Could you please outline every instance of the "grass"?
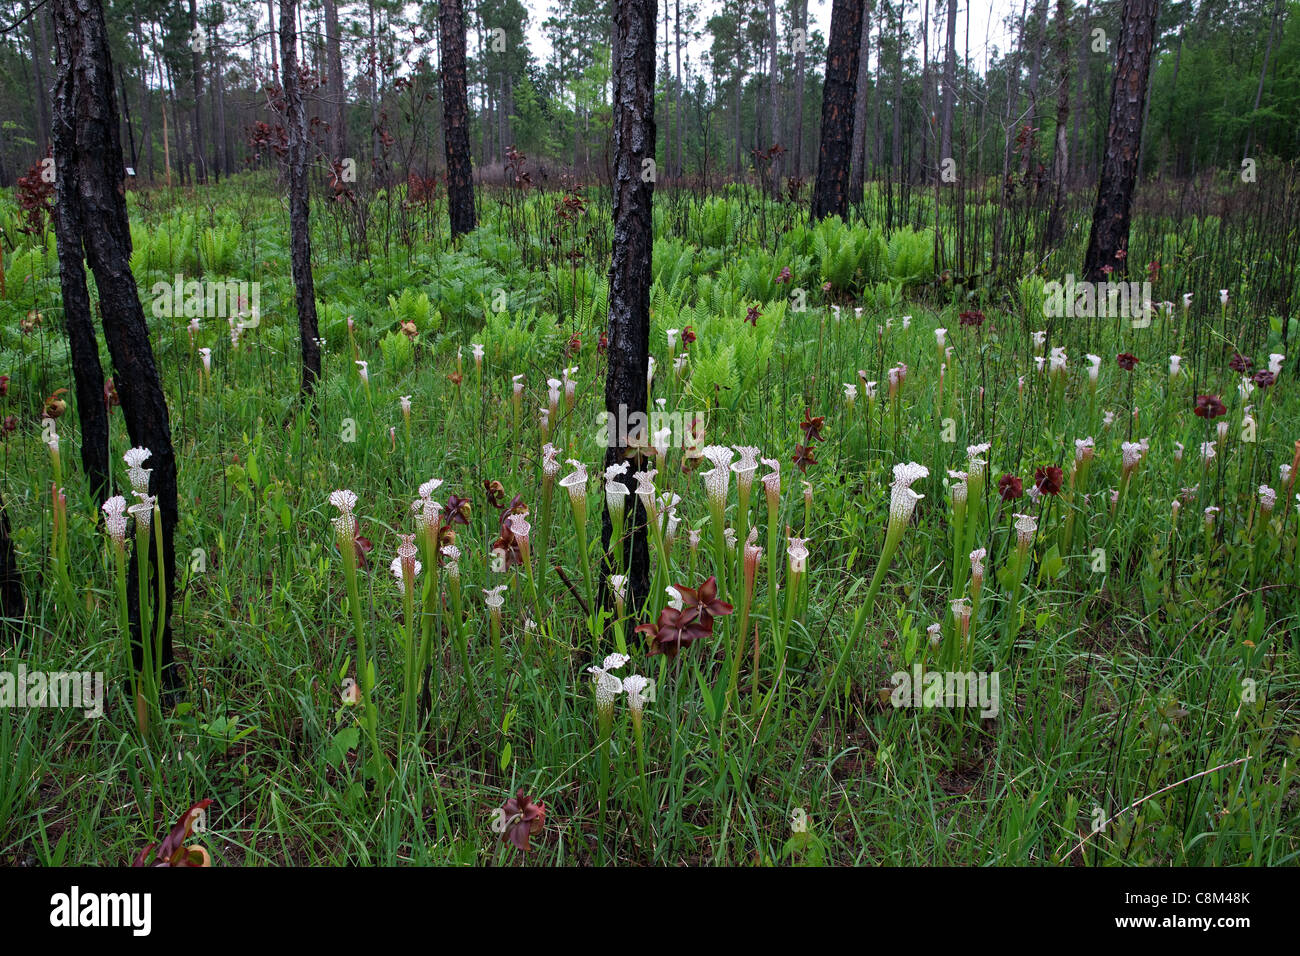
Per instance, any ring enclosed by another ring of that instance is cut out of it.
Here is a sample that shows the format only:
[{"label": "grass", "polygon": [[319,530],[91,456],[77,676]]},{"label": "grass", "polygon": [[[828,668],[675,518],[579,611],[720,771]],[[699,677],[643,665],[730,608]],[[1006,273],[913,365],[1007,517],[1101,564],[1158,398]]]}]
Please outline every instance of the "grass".
[{"label": "grass", "polygon": [[[0,709],[0,862],[125,864],[199,799],[213,799],[203,840],[215,865],[462,864],[841,864],[1283,865],[1297,860],[1298,503],[1278,474],[1294,458],[1300,403],[1290,359],[1276,384],[1240,399],[1228,360],[1238,347],[1262,367],[1280,346],[1281,323],[1218,305],[1216,289],[1157,284],[1159,299],[1195,298],[1141,330],[1114,320],[1048,320],[1031,285],[955,294],[917,264],[904,239],[875,242],[861,225],[807,229],[780,203],[755,217],[741,201],[659,215],[651,343],[662,410],[703,422],[702,445],[753,446],[780,462],[781,498],[774,526],[756,481],[744,519],[762,551],[745,633],[738,633],[744,562],[716,547],[700,462],[675,449],[657,466],[656,492],[681,496],[666,569],[657,558],[650,602],[616,621],[584,614],[600,559],[603,282],[601,199],[565,220],[551,196],[484,198],[481,231],[453,250],[433,213],[393,211],[391,244],[372,221],[365,256],[353,257],[343,221],[315,211],[325,373],[312,415],[291,415],[299,375],[284,222],[265,183],[252,180],[195,195],[150,193],[133,201],[140,292],[179,273],[262,281],[262,321],[233,348],[222,320],[151,319],[181,468],[175,639],[187,672],[187,696],[145,743],[135,730],[111,549],[78,469],[75,405],[57,422],[67,497],[68,598],[51,557],[50,459],[38,425],[44,396],[69,383],[54,282],[27,245],[9,258],[3,358],[19,428],[5,439],[4,490],[31,604],[21,643],[5,650],[5,669],[104,671],[109,690],[102,720],[59,709]],[[735,609],[674,658],[651,654],[635,627],[659,616],[669,583],[695,587],[712,574]],[[390,569],[420,484],[436,476],[443,522],[454,512],[460,586],[424,546],[410,613]],[[1000,710],[892,707],[891,675],[914,666],[999,673]],[[625,694],[602,724],[587,668],[621,647],[632,659],[615,673],[653,679],[640,750]],[[354,619],[328,498],[336,488],[355,491],[359,530],[374,546],[358,576]],[[545,516],[544,441],[589,468],[585,561],[565,488],[555,487]],[[924,464],[916,505],[868,603],[886,537],[895,464]],[[536,599],[522,566],[492,561],[503,510],[517,494],[528,509]],[[546,810],[527,856],[503,840],[501,806],[521,788]],[[343,680],[359,677],[357,633],[373,661],[378,762],[357,707],[341,702]],[[948,470],[969,470],[967,446],[990,443],[986,485],[972,488],[959,537]],[[1001,502],[998,479],[1061,466],[1063,494]],[[428,632],[433,707],[417,728],[406,667]],[[1216,426],[1190,413],[1197,393],[1222,395],[1230,431],[1207,468],[1199,453]],[[965,645],[949,601],[970,593],[970,550],[986,548],[984,586]],[[561,394],[545,437],[536,414],[563,368],[575,368],[573,405]],[[785,535],[808,539],[803,591],[790,588]],[[1014,513],[1037,519],[1016,589]],[[482,591],[505,583],[498,650]],[[1130,480],[1122,482],[1122,443],[1150,442]],[[1096,451],[1086,476],[1075,472],[1075,439],[1094,437]],[[129,443],[117,413],[111,424],[116,481]],[[730,475],[724,522],[741,527],[735,474]],[[1054,346],[1069,356],[1060,376],[1035,368]],[[796,443],[815,446],[805,474],[791,462]],[[1278,491],[1272,515],[1261,513],[1259,484]],[[908,366],[897,396],[889,396],[889,369]],[[26,335],[13,328],[32,309],[43,321]],[[1084,353],[1102,357],[1094,394]],[[212,348],[212,375],[204,377],[197,348]],[[1115,364],[1120,351],[1139,357],[1131,373]],[[1184,374],[1171,380],[1167,355],[1177,352]],[[824,416],[820,442],[800,425]],[[526,376],[518,417],[510,385]],[[987,317],[977,328],[959,317],[977,308]],[[763,251],[755,230],[782,237]],[[398,399],[411,395],[409,432]],[[1221,508],[1208,532],[1202,509]]]}]

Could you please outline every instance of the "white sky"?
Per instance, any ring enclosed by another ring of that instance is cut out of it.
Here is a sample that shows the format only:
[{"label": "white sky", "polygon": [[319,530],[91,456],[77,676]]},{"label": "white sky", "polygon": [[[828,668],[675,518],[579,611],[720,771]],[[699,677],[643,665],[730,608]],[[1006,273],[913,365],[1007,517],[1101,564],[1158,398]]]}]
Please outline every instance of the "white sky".
[{"label": "white sky", "polygon": [[[957,22],[957,50],[959,58],[965,56],[968,7],[970,24],[969,50],[972,67],[980,73],[985,71],[988,58],[994,48],[1006,51],[1015,39],[1002,21],[1013,11],[1018,15],[1022,6],[1015,0],[959,0]],[[545,62],[551,53],[551,44],[541,25],[548,16],[550,0],[522,0],[530,16],[528,35],[530,49],[538,62]],[[708,20],[722,5],[720,0],[699,0],[700,12],[696,19],[697,28],[705,35],[689,45],[689,51],[693,70],[698,73],[701,68],[700,54],[709,48],[711,40],[704,27]],[[808,0],[809,29],[820,31],[824,38],[829,34],[832,0]],[[931,0],[931,57],[935,57],[935,44],[942,44],[942,38],[936,27],[935,4],[946,8],[946,0]],[[908,25],[920,23],[926,0],[915,0],[917,9],[907,12]],[[662,34],[663,0],[660,0],[660,38]],[[881,0],[875,0],[876,10],[880,9]]]}]

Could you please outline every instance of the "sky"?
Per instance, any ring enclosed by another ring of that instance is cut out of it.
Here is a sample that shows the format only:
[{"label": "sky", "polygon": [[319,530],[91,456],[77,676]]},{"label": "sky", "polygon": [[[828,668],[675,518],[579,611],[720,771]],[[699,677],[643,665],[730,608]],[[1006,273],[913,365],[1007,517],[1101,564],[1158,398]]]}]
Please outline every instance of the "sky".
[{"label": "sky", "polygon": [[[968,14],[970,39],[969,50],[973,68],[983,74],[989,57],[994,49],[1005,51],[1014,41],[1014,37],[1003,22],[1013,8],[1018,16],[1021,7],[1013,0],[959,0],[956,44],[959,57],[965,56]],[[551,51],[551,45],[542,24],[548,15],[550,0],[522,0],[530,15],[528,34],[530,48],[538,62],[545,62]],[[829,35],[832,0],[809,0],[809,29]],[[707,33],[688,47],[693,70],[700,70],[700,56],[711,44]],[[705,23],[722,5],[721,0],[699,0],[700,13],[696,21],[702,31]],[[936,29],[933,6],[937,2],[946,6],[945,0],[931,0],[931,54],[933,58],[935,43],[943,43]],[[917,9],[908,13],[908,24],[919,24],[925,0],[919,0]],[[659,34],[662,39],[662,9],[661,5]]]}]

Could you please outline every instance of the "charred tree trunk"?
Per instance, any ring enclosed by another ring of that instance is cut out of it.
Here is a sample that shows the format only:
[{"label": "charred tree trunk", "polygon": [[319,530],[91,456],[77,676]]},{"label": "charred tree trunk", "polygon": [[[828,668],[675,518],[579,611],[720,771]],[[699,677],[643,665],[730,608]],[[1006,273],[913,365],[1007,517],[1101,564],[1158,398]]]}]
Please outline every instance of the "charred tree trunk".
[{"label": "charred tree trunk", "polygon": [[81,460],[88,484],[100,504],[109,497],[109,430],[103,375],[85,273],[80,210],[75,116],[75,104],[62,102],[63,97],[71,95],[60,74],[52,133],[56,180],[56,199],[53,219],[59,263],[60,282],[81,437]]},{"label": "charred tree trunk", "polygon": [[444,108],[443,118],[446,147],[448,202],[452,238],[474,230],[476,222],[472,176],[471,152],[468,129],[468,100],[466,84],[466,34],[461,0],[440,0],[439,28],[442,57],[441,67]]},{"label": "charred tree trunk", "polygon": [[0,615],[3,619],[3,631],[10,639],[10,646],[15,645],[22,634],[22,622],[25,616],[25,598],[14,546],[10,534],[10,526],[4,500],[0,497]]},{"label": "charred tree trunk", "polygon": [[797,0],[795,5],[796,29],[800,31],[799,37],[801,41],[796,49],[794,66],[795,80],[793,122],[792,175],[802,180],[803,162],[804,104],[805,92],[807,33],[807,0]]},{"label": "charred tree trunk", "polygon": [[[56,99],[61,148],[56,167],[73,178],[68,186],[61,183],[60,198],[68,208],[60,214],[74,218],[79,235],[69,253],[60,248],[60,262],[79,273],[82,249],[95,277],[106,341],[115,371],[115,382],[131,444],[152,451],[150,489],[160,512],[164,563],[158,568],[154,543],[143,556],[133,550],[131,575],[139,559],[149,560],[156,621],[160,593],[167,596],[161,662],[165,687],[175,689],[179,682],[173,655],[170,616],[175,576],[175,532],[177,521],[177,476],[168,412],[136,284],[129,266],[131,242],[124,192],[124,168],[110,54],[100,0],[51,0],[60,67]],[[128,587],[135,667],[142,665],[137,589]],[[102,390],[95,400],[103,404]]]},{"label": "charred tree trunk", "polygon": [[834,214],[844,218],[847,211],[847,191],[853,132],[853,115],[858,67],[860,31],[863,12],[863,0],[834,0],[832,14],[823,97],[818,171],[812,201],[812,217],[817,220]]},{"label": "charred tree trunk", "polygon": [[[616,422],[625,422],[633,412],[646,412],[648,403],[649,311],[651,281],[653,170],[656,135],[654,116],[654,63],[656,0],[618,0],[615,10],[618,58],[614,64],[613,123],[614,152],[613,203],[614,234],[610,275],[608,364],[604,407]],[[626,526],[628,530],[623,552],[629,578],[627,607],[639,608],[649,591],[649,562],[646,513],[634,494],[629,494]],[[618,434],[606,451],[605,466],[616,465],[628,459],[627,435]],[[607,509],[602,509],[604,554],[609,554],[611,529]],[[602,576],[602,594],[608,596],[607,575],[615,572],[606,562]],[[637,468],[636,464],[620,479],[630,490],[635,486],[629,473]]]},{"label": "charred tree trunk", "polygon": [[195,182],[201,184],[207,182],[204,137],[204,126],[201,114],[203,79],[203,44],[199,41],[202,36],[198,22],[195,0],[190,0],[189,5],[190,23],[192,31],[190,37],[192,80],[194,99],[193,115],[194,133],[194,172]]},{"label": "charred tree trunk", "polygon": [[302,368],[299,398],[304,402],[311,396],[321,373],[321,358],[311,259],[309,220],[310,212],[306,165],[307,142],[304,109],[298,74],[298,49],[296,23],[296,0],[280,0],[280,40],[288,147],[288,167],[291,244],[291,267],[299,325]]},{"label": "charred tree trunk", "polygon": [[1083,271],[1086,280],[1100,281],[1107,277],[1102,269],[1110,265],[1116,280],[1125,276],[1132,199],[1137,173],[1137,164],[1141,141],[1142,121],[1159,5],[1158,0],[1124,0],[1116,66],[1112,88],[1109,123],[1095,209]]}]

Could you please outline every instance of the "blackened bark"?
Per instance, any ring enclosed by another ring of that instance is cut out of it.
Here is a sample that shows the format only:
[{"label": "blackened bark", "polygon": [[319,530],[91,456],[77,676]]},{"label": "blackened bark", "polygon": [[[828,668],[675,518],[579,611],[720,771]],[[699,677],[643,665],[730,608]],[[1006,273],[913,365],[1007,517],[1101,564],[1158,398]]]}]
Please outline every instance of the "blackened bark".
[{"label": "blackened bark", "polygon": [[[75,213],[81,246],[95,278],[105,336],[115,372],[115,384],[131,444],[152,451],[150,488],[160,512],[163,540],[163,565],[158,568],[154,544],[147,548],[156,620],[159,594],[167,595],[161,662],[165,688],[175,688],[179,682],[173,655],[170,615],[173,605],[177,511],[176,462],[171,440],[169,416],[136,284],[129,266],[131,243],[124,193],[125,172],[109,48],[100,0],[50,0],[60,67],[55,99],[64,152],[56,158],[56,168],[68,169],[73,180],[60,196]],[[135,666],[140,668],[142,655],[137,589],[128,587]],[[60,260],[81,269],[76,248],[67,255],[60,249]],[[132,551],[132,581],[140,554]]]},{"label": "blackened bark", "polygon": [[1109,123],[1095,209],[1084,266],[1084,278],[1090,281],[1101,281],[1108,277],[1103,268],[1111,265],[1115,281],[1126,275],[1127,253],[1132,197],[1136,180],[1142,129],[1142,121],[1159,5],[1158,0],[1124,0],[1116,66],[1112,88]]},{"label": "blackened bark", "polygon": [[0,497],[0,615],[3,619],[3,631],[9,639],[12,647],[22,635],[22,624],[25,614],[25,598],[14,546],[10,534],[10,526],[4,500]]},{"label": "blackened bark", "polygon": [[[608,361],[605,398],[606,411],[618,422],[626,422],[633,412],[646,412],[648,400],[649,308],[651,283],[653,168],[656,134],[654,116],[654,56],[656,13],[656,0],[619,0],[614,9],[618,56],[614,66],[613,122],[614,154],[613,189],[614,234],[610,275]],[[649,569],[646,514],[635,495],[628,495],[623,553],[629,579],[628,607],[639,608],[649,593]],[[605,455],[606,467],[627,460],[626,435],[618,434]],[[611,530],[607,509],[602,508],[604,553],[608,556]],[[638,467],[636,460],[621,481],[631,490],[635,485],[629,474]],[[601,595],[609,594],[604,579],[613,570],[604,562]]]},{"label": "blackened bark", "polygon": [[56,199],[53,219],[60,270],[60,282],[81,437],[81,461],[88,483],[100,504],[108,497],[110,484],[108,465],[109,443],[108,415],[104,397],[104,381],[83,263],[84,257],[80,209],[74,104],[68,100],[73,91],[63,82],[67,73],[61,70],[55,93],[55,113],[52,131],[56,180]]},{"label": "blackened bark", "polygon": [[476,221],[472,176],[472,164],[468,128],[468,101],[466,83],[466,34],[461,0],[440,0],[439,28],[442,57],[441,67],[444,108],[443,116],[448,176],[448,201],[451,233],[453,237],[473,231]]},{"label": "blackened bark", "polygon": [[847,191],[854,122],[854,103],[859,57],[859,43],[864,0],[833,0],[832,14],[823,97],[818,171],[812,201],[812,217],[818,219],[833,215],[845,217],[847,210]]},{"label": "blackened bark", "polygon": [[306,166],[307,145],[304,108],[299,81],[298,48],[296,29],[296,0],[280,0],[280,53],[286,116],[291,244],[291,265],[299,327],[302,367],[299,399],[305,402],[312,394],[321,373],[321,358],[311,259],[309,220],[310,211]]}]

